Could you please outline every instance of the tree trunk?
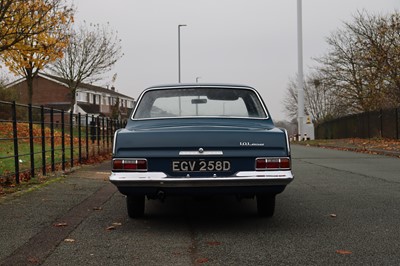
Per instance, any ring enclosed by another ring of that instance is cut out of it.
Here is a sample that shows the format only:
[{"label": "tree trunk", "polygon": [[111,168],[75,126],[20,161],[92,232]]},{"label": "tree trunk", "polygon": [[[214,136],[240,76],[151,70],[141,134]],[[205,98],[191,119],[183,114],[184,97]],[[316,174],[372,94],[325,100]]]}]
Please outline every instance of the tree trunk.
[{"label": "tree trunk", "polygon": [[33,80],[32,69],[27,68],[25,69],[27,85],[28,93],[28,104],[32,104],[33,92]]},{"label": "tree trunk", "polygon": [[77,105],[76,96],[77,89],[79,84],[73,81],[69,81],[68,84],[68,86],[70,90],[71,96],[70,109],[73,113],[77,110],[74,110],[75,105]]}]

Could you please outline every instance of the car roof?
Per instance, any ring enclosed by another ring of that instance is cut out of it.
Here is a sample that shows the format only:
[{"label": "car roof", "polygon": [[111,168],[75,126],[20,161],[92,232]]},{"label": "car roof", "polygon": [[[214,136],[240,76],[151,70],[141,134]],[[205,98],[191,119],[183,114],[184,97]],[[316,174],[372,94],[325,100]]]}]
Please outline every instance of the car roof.
[{"label": "car roof", "polygon": [[211,88],[209,87],[218,88],[233,88],[250,89],[255,90],[253,87],[245,85],[235,84],[214,83],[213,83],[179,83],[175,84],[166,84],[162,85],[152,86],[146,89],[146,90],[157,89],[179,88]]}]

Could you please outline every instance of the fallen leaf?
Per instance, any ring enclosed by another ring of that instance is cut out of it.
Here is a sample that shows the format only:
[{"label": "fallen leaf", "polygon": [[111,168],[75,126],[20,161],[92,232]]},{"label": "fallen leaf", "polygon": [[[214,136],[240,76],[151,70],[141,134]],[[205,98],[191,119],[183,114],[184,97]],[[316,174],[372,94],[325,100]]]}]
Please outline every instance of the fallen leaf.
[{"label": "fallen leaf", "polygon": [[330,214],[330,217],[335,218],[338,216],[335,214]]},{"label": "fallen leaf", "polygon": [[210,260],[206,258],[198,258],[197,260],[196,258],[196,263],[197,263],[201,264],[206,263]]},{"label": "fallen leaf", "polygon": [[217,246],[221,245],[221,242],[215,241],[214,241],[207,242],[207,245],[212,246]]},{"label": "fallen leaf", "polygon": [[180,256],[183,254],[180,252],[175,251],[171,253],[176,256]]},{"label": "fallen leaf", "polygon": [[111,224],[114,226],[121,226],[122,224],[123,223],[115,222]]},{"label": "fallen leaf", "polygon": [[98,211],[102,210],[102,207],[93,207],[93,210]]},{"label": "fallen leaf", "polygon": [[28,260],[29,263],[32,264],[39,264],[39,259],[35,257],[29,257]]},{"label": "fallen leaf", "polygon": [[339,254],[344,255],[348,255],[352,254],[352,252],[347,250],[336,250],[336,253]]},{"label": "fallen leaf", "polygon": [[109,226],[105,229],[108,231],[114,230],[117,228],[114,226]]},{"label": "fallen leaf", "polygon": [[52,225],[55,227],[64,227],[68,226],[68,224],[64,222],[59,222],[61,223],[56,223]]},{"label": "fallen leaf", "polygon": [[69,242],[70,243],[75,242],[75,239],[72,239],[68,238],[63,240],[65,241],[63,242]]}]

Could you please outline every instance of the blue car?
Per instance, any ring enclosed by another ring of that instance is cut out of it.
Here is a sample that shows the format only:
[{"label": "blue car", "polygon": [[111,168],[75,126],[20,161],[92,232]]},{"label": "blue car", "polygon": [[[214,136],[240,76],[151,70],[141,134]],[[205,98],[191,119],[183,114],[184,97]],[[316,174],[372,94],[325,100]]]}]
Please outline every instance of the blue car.
[{"label": "blue car", "polygon": [[128,215],[132,218],[143,217],[145,210],[145,199],[162,199],[170,195],[235,195],[241,198],[256,198],[258,214],[262,217],[271,217],[274,213],[276,195],[282,192],[294,177],[291,171],[291,154],[287,131],[275,127],[261,96],[255,89],[248,86],[238,85],[200,84],[196,83],[159,86],[148,88],[140,96],[136,106],[125,128],[118,130],[114,136],[111,182],[116,185],[119,191],[126,196]]}]

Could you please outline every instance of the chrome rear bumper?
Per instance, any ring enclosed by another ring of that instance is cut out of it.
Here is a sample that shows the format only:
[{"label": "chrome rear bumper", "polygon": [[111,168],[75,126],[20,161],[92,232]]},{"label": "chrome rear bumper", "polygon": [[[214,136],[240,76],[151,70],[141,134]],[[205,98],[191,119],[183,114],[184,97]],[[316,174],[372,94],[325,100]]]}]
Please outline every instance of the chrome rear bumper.
[{"label": "chrome rear bumper", "polygon": [[212,177],[214,176],[206,177],[168,177],[164,172],[114,172],[110,175],[109,180],[118,187],[153,187],[158,188],[189,187],[193,188],[198,187],[229,187],[264,186],[287,185],[294,179],[294,176],[290,170],[284,171],[245,171],[239,172],[232,176],[226,177]]}]

